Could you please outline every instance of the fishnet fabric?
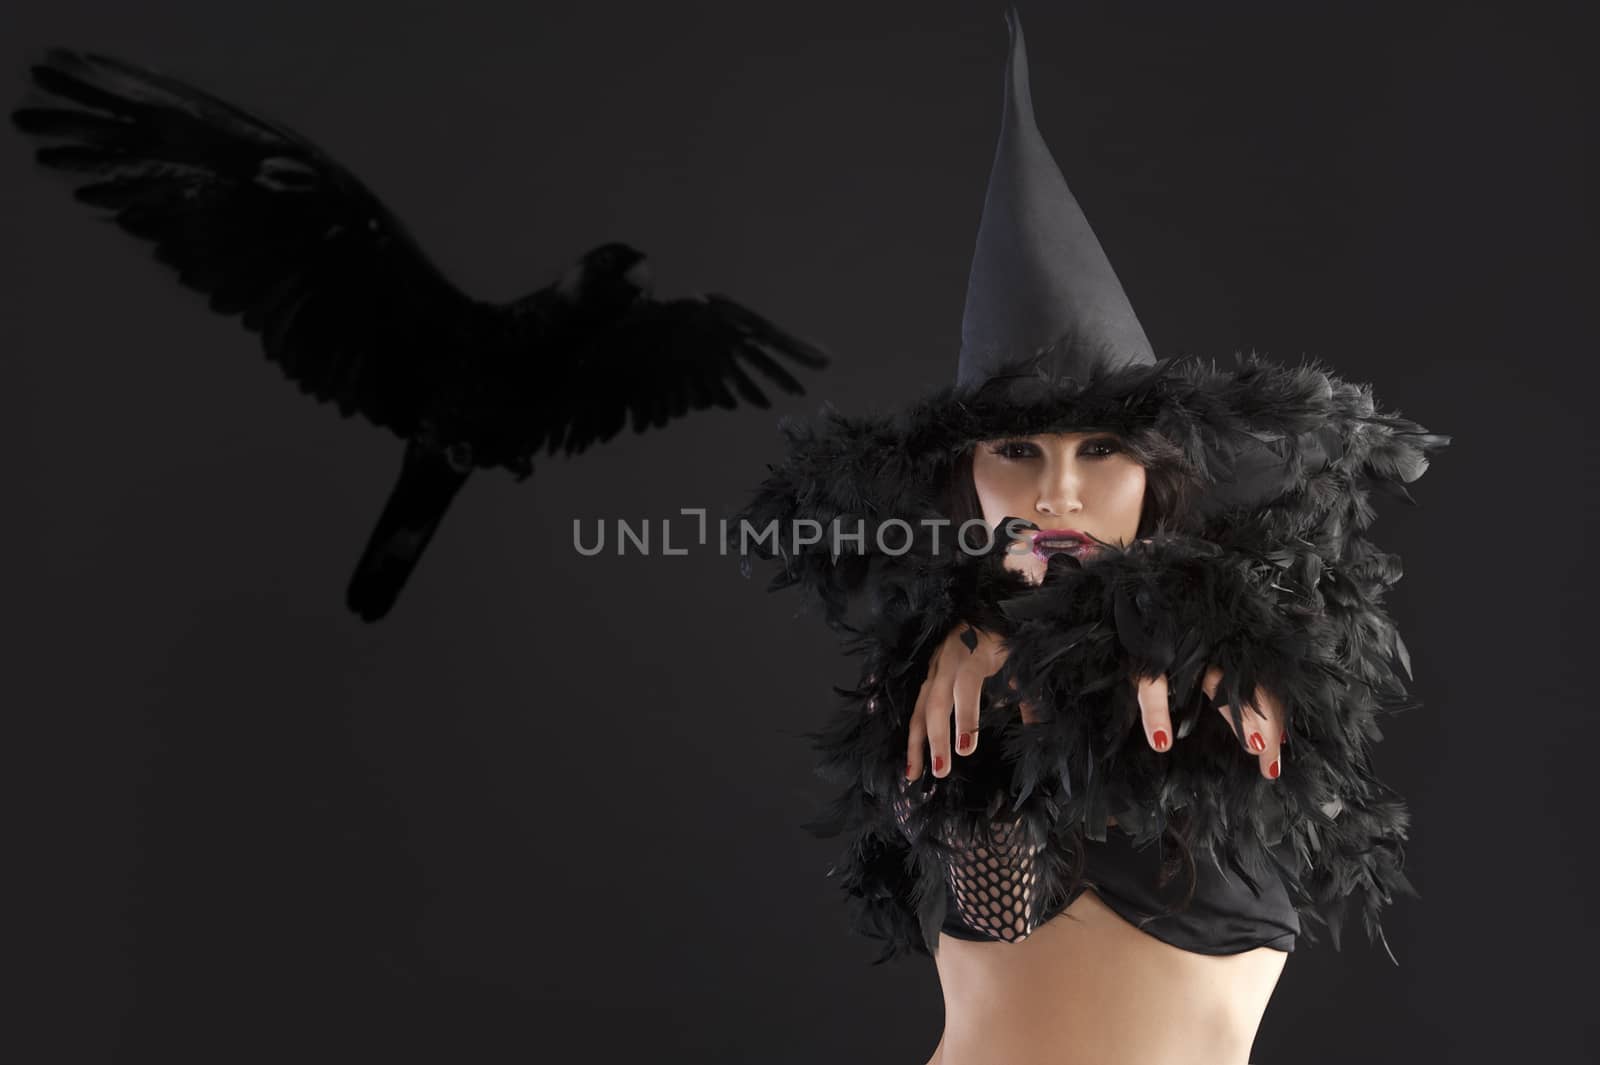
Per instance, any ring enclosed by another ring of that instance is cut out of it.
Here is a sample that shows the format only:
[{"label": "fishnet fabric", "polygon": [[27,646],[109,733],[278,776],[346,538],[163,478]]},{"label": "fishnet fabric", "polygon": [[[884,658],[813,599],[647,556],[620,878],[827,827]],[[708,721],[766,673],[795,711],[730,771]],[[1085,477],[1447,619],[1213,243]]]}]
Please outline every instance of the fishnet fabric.
[{"label": "fishnet fabric", "polygon": [[[1040,910],[1038,857],[1043,845],[1029,845],[1023,837],[1020,821],[990,823],[987,833],[958,843],[948,832],[941,836],[942,841],[951,846],[956,856],[946,867],[945,874],[955,912],[950,915],[972,932],[998,940],[1017,942],[1026,938],[1038,927]],[[904,789],[893,800],[894,813],[902,831],[906,833],[912,801]]]}]

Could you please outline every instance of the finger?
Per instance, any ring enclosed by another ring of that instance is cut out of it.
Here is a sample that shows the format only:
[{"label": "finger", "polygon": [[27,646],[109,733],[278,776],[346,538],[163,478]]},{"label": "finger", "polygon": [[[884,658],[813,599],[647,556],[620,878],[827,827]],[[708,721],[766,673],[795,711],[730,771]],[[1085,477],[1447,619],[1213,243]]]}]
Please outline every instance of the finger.
[{"label": "finger", "polygon": [[913,707],[912,716],[913,720],[920,718],[924,715],[926,705],[933,683],[937,667],[937,662],[930,667],[927,675],[919,688],[918,694]]},{"label": "finger", "polygon": [[1257,686],[1255,695],[1257,705],[1267,717],[1260,728],[1263,739],[1263,746],[1258,759],[1262,774],[1270,780],[1278,778],[1281,774],[1283,725],[1286,720],[1281,703],[1271,691],[1262,686]]},{"label": "finger", "polygon": [[950,741],[954,678],[951,671],[945,670],[933,679],[923,719],[927,734],[927,746],[935,777],[944,777],[950,772]]},{"label": "finger", "polygon": [[[1029,724],[1037,723],[1039,718],[1034,706],[1031,702],[1025,699],[1019,699],[1017,703],[1024,723]],[[1015,677],[1011,677],[1007,679],[1008,688],[1014,693],[1018,692],[1018,685]]]},{"label": "finger", "polygon": [[923,743],[926,737],[924,722],[924,709],[932,679],[931,675],[921,684],[910,721],[910,731],[908,740],[906,776],[908,780],[918,779],[923,773]]},{"label": "finger", "polygon": [[[990,650],[990,676],[1004,668],[1009,652],[1004,640],[996,637]],[[1039,721],[1039,716],[1033,703],[1025,699],[1018,699],[1017,703],[1023,723],[1032,725]],[[1014,695],[1021,693],[1015,674],[1006,678],[1007,687]]]},{"label": "finger", "polygon": [[[1037,723],[1039,717],[1032,701],[1018,698],[1017,703],[1024,724],[1032,724]],[[1020,693],[1016,678],[1013,676],[1006,679],[1008,686],[1012,693]]]},{"label": "finger", "polygon": [[923,745],[927,735],[921,715],[911,718],[908,744],[907,763],[907,780],[912,781],[920,778],[924,772],[923,753]]},{"label": "finger", "polygon": [[939,681],[939,670],[944,664],[944,645],[933,653],[933,657],[928,664],[928,675],[922,677],[922,685],[917,690],[917,700],[910,710],[910,715],[919,718],[928,710],[928,699],[933,693],[933,686]]},{"label": "finger", "polygon": [[[1210,666],[1202,678],[1202,689],[1205,693],[1209,702],[1216,699],[1223,675],[1221,668],[1216,666]],[[1256,751],[1251,748],[1244,737],[1240,737],[1233,721],[1231,704],[1216,705],[1215,709],[1221,714],[1238,741],[1254,754]]]},{"label": "finger", "polygon": [[[1268,727],[1260,709],[1250,701],[1246,700],[1242,705],[1240,719],[1244,729],[1244,735],[1240,737],[1234,722],[1232,704],[1222,704],[1217,707],[1218,712],[1222,714],[1230,729],[1248,752],[1259,757],[1266,753]],[[1266,762],[1262,762],[1262,771],[1266,771]],[[1257,687],[1257,699],[1262,690]]]},{"label": "finger", "polygon": [[957,671],[953,686],[955,728],[957,733],[956,752],[961,755],[971,754],[975,750],[980,717],[981,688],[985,678],[982,669],[974,665],[969,665]]},{"label": "finger", "polygon": [[1136,677],[1137,693],[1146,740],[1157,752],[1170,749],[1173,735],[1168,702],[1168,682],[1164,674],[1151,677]]}]

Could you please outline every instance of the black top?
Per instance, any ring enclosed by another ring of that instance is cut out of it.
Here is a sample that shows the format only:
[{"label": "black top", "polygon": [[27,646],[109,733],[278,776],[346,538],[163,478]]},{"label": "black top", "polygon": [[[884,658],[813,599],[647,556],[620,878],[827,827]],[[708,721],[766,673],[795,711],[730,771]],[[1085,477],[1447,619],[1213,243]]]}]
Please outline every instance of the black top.
[{"label": "black top", "polygon": [[1085,890],[1094,890],[1106,905],[1142,931],[1181,949],[1208,955],[1238,954],[1261,946],[1291,952],[1300,929],[1298,916],[1278,875],[1256,877],[1259,896],[1234,872],[1226,872],[1205,855],[1196,856],[1194,893],[1185,907],[1179,908],[1189,884],[1188,867],[1183,865],[1164,887],[1157,886],[1163,856],[1157,840],[1136,848],[1130,835],[1117,826],[1108,827],[1105,842],[1086,840],[1083,879],[1067,899],[1054,907],[1044,907],[1034,891],[1033,856],[1020,842],[1012,843],[1004,825],[996,825],[990,846],[973,846],[963,851],[968,857],[946,869],[947,913],[941,930],[955,938],[980,941],[1020,941],[1065,908]]}]

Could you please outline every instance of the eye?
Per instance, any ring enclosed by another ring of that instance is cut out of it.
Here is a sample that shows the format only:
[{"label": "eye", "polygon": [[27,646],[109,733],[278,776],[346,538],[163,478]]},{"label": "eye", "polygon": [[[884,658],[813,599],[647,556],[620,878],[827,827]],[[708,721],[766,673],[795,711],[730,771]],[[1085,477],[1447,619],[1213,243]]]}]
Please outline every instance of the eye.
[{"label": "eye", "polygon": [[1039,455],[1039,449],[1033,442],[1023,439],[1012,440],[1002,441],[990,447],[992,453],[1002,458],[1015,461]]},{"label": "eye", "polygon": [[1108,436],[1094,439],[1086,442],[1080,450],[1080,454],[1086,454],[1090,457],[1105,457],[1123,450],[1121,441],[1116,438]]}]

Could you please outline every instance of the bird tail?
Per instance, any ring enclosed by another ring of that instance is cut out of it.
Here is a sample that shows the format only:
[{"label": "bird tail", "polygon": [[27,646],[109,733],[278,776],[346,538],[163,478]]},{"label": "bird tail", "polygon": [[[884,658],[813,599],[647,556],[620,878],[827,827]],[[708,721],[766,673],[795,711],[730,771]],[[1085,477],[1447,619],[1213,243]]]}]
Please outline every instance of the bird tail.
[{"label": "bird tail", "polygon": [[470,473],[453,468],[442,451],[409,440],[400,473],[347,588],[346,603],[350,610],[369,623],[384,617],[393,606],[455,496]]}]

